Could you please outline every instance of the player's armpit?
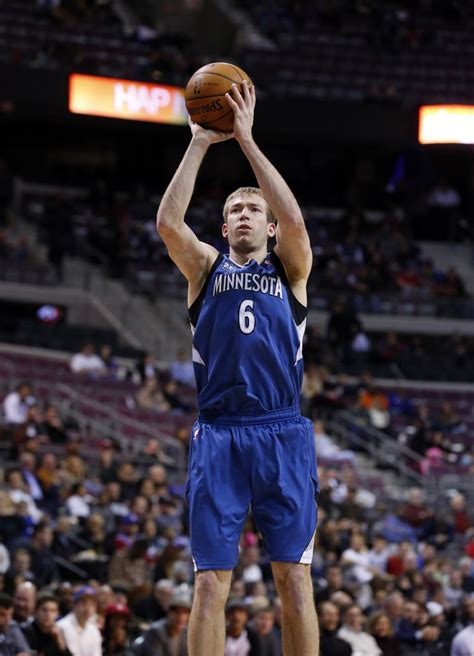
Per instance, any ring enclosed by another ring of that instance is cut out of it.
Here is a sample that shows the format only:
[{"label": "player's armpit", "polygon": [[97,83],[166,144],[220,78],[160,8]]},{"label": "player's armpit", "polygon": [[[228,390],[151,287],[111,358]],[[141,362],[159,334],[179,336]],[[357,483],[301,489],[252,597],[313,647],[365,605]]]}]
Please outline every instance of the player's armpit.
[{"label": "player's armpit", "polygon": [[306,283],[312,267],[312,252],[309,237],[303,219],[299,221],[289,222],[279,222],[277,227],[275,252],[283,264],[289,281],[291,285],[302,281]]},{"label": "player's armpit", "polygon": [[214,247],[199,240],[191,229],[184,223],[180,223],[178,226],[158,225],[158,231],[166,246],[170,257],[190,284],[205,278],[217,256],[218,252]]}]

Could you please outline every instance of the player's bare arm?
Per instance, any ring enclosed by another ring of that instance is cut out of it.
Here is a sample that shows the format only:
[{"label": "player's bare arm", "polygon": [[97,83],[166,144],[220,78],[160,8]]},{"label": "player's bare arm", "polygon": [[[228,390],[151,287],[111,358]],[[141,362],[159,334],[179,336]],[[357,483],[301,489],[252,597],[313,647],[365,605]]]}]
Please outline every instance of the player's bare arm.
[{"label": "player's bare arm", "polygon": [[157,212],[157,229],[167,248],[170,257],[187,280],[189,284],[188,299],[190,304],[198,294],[212,265],[218,253],[214,247],[199,240],[184,220],[193,192],[198,172],[204,157],[210,145],[232,138],[233,134],[201,129],[198,125],[190,122],[192,138],[187,150],[173,178],[165,192]]},{"label": "player's bare arm", "polygon": [[309,238],[301,211],[293,194],[282,176],[258,147],[253,139],[252,128],[256,98],[255,87],[244,82],[242,95],[235,84],[231,94],[227,94],[227,98],[234,111],[234,135],[252,168],[265,198],[278,223],[276,236],[277,240],[275,251],[283,263],[294,294],[306,306],[306,284],[312,265],[312,254]]}]

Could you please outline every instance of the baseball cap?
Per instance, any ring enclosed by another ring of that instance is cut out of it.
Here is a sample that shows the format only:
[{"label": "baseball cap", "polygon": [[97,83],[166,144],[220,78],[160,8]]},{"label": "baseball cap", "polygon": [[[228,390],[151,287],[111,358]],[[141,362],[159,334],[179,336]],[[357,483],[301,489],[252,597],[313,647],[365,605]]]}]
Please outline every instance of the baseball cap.
[{"label": "baseball cap", "polygon": [[236,609],[243,609],[247,611],[248,611],[248,608],[246,603],[244,599],[236,597],[230,599],[229,600],[226,606],[226,612]]},{"label": "baseball cap", "polygon": [[189,539],[185,536],[176,536],[172,541],[172,546],[178,548],[187,548],[189,545]]},{"label": "baseball cap", "polygon": [[91,586],[83,586],[75,592],[73,598],[73,602],[76,603],[81,600],[85,598],[90,597],[95,598],[97,594],[96,589]]},{"label": "baseball cap", "polygon": [[109,604],[105,609],[105,615],[115,615],[130,616],[130,610],[126,605],[118,603],[113,604]]},{"label": "baseball cap", "polygon": [[442,605],[439,603],[435,601],[430,601],[426,603],[426,608],[431,618],[432,617],[438,616],[444,613],[444,609]]},{"label": "baseball cap", "polygon": [[186,592],[180,591],[182,592],[175,592],[172,597],[169,604],[169,608],[178,607],[185,608],[190,610],[192,606],[192,600],[190,595]]}]

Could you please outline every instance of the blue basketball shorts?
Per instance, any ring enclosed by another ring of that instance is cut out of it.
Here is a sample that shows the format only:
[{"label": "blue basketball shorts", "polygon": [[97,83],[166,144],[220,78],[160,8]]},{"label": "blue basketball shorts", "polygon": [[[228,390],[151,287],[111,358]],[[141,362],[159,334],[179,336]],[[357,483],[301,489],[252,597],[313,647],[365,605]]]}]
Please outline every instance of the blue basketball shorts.
[{"label": "blue basketball shorts", "polygon": [[298,409],[291,408],[257,417],[225,418],[210,422],[201,419],[193,425],[190,442],[189,473],[186,494],[189,506],[191,550],[196,570],[223,569],[234,569],[237,564],[239,540],[250,506],[270,560],[276,562],[311,563],[317,519],[317,497],[319,490],[313,428],[311,421],[301,416]]}]

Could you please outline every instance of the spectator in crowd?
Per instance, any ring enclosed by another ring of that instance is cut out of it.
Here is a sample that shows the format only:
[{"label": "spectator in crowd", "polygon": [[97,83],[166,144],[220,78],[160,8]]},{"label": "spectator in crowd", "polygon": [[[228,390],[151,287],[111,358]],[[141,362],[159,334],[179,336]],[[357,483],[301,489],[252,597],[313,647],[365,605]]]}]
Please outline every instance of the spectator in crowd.
[{"label": "spectator in crowd", "polygon": [[35,503],[41,503],[43,499],[43,492],[40,484],[36,476],[35,469],[36,471],[36,457],[32,452],[24,451],[20,456],[20,462],[21,472],[30,493]]},{"label": "spectator in crowd", "polygon": [[236,654],[239,656],[249,656],[252,645],[251,645],[248,632],[246,626],[249,616],[247,607],[244,601],[235,597],[229,601],[226,608],[226,638],[225,643],[224,656],[233,656]]},{"label": "spectator in crowd", "polygon": [[12,619],[13,613],[13,602],[10,596],[0,592],[0,649],[3,656],[26,656],[32,653],[24,636],[18,624]]},{"label": "spectator in crowd", "polygon": [[350,547],[342,553],[341,562],[342,566],[347,568],[347,574],[351,580],[360,583],[367,583],[372,580],[373,576],[372,566],[370,564],[370,554],[365,542],[364,536],[356,531],[351,538]]},{"label": "spectator in crowd", "polygon": [[185,349],[179,349],[175,360],[170,364],[170,374],[172,379],[178,383],[192,387],[195,387],[194,369],[193,364]]},{"label": "spectator in crowd", "polygon": [[112,348],[109,344],[105,344],[100,347],[99,356],[102,361],[103,365],[103,375],[108,377],[110,379],[116,378],[118,371],[118,364],[114,358],[112,352]]},{"label": "spectator in crowd", "polygon": [[248,628],[252,643],[253,644],[251,654],[255,654],[258,656],[282,656],[281,636],[274,626],[275,618],[274,611],[272,607],[268,605],[255,611]]},{"label": "spectator in crowd", "polygon": [[357,604],[352,604],[343,612],[343,624],[338,632],[338,636],[350,644],[354,653],[366,656],[382,656],[383,653],[373,636],[363,630],[363,612]]},{"label": "spectator in crowd", "polygon": [[41,434],[46,435],[52,444],[65,444],[67,441],[67,428],[64,424],[59,415],[57,409],[54,405],[49,405],[45,408],[43,421],[40,427]]},{"label": "spectator in crowd", "polygon": [[53,535],[51,527],[46,522],[40,522],[34,527],[32,536],[30,542],[24,545],[30,553],[31,561],[31,569],[35,577],[35,580],[39,588],[55,582],[59,579],[59,574],[55,560],[51,548],[53,540]]},{"label": "spectator in crowd", "polygon": [[97,594],[95,589],[89,586],[85,586],[74,592],[73,605],[73,610],[67,615],[60,620],[57,624],[61,631],[68,649],[73,656],[102,656],[102,640],[100,632],[93,618],[97,608]]},{"label": "spectator in crowd", "polygon": [[19,469],[11,469],[7,476],[8,486],[8,494],[13,503],[18,504],[24,504],[27,513],[33,523],[38,522],[41,518],[43,513],[37,507],[30,493],[27,485],[22,473]]},{"label": "spectator in crowd", "polygon": [[460,630],[454,637],[451,647],[451,651],[450,656],[469,656],[473,653],[474,637],[474,596],[466,597],[465,609],[466,607],[466,617],[465,615],[466,626]]},{"label": "spectator in crowd", "polygon": [[128,656],[131,652],[132,641],[130,634],[130,620],[131,616],[129,608],[126,605],[118,603],[109,604],[105,609],[105,622],[103,632],[103,652],[104,656]]},{"label": "spectator in crowd", "polygon": [[17,385],[16,389],[8,394],[3,401],[3,412],[6,423],[16,425],[24,424],[27,420],[29,406],[35,403],[34,397],[32,395],[33,390],[31,384],[27,382],[22,382]]},{"label": "spectator in crowd", "polygon": [[173,593],[173,584],[171,580],[167,579],[161,579],[155,583],[151,594],[136,603],[134,607],[134,614],[138,617],[148,621],[153,620],[158,620],[164,618],[167,614]]},{"label": "spectator in crowd", "polygon": [[90,342],[86,342],[82,347],[80,352],[72,356],[70,363],[71,370],[74,374],[100,376],[104,374],[105,368],[103,361],[94,351],[94,345]]},{"label": "spectator in crowd", "polygon": [[31,558],[29,552],[24,548],[17,548],[13,553],[10,568],[6,571],[4,579],[4,590],[10,594],[14,594],[21,584],[27,581],[33,581],[34,583],[35,577],[31,569]]},{"label": "spectator in crowd", "polygon": [[332,603],[328,601],[321,603],[318,607],[318,616],[320,627],[320,644],[321,656],[351,656],[353,652],[350,644],[346,641],[337,635],[340,616],[338,607]]},{"label": "spectator in crowd", "polygon": [[150,581],[151,573],[147,558],[148,542],[145,538],[137,537],[131,545],[123,549],[115,551],[110,562],[109,569],[109,580],[113,583],[118,583],[122,585],[127,589],[132,589]]},{"label": "spectator in crowd", "polygon": [[383,656],[401,656],[399,644],[393,635],[393,630],[388,616],[383,611],[379,611],[370,617],[367,624],[367,632],[375,638],[377,644],[380,649]]},{"label": "spectator in crowd", "polygon": [[31,582],[27,581],[19,584],[17,587],[13,596],[13,606],[14,610],[13,615],[13,619],[19,624],[20,624],[31,619],[35,610],[37,593],[36,586]]},{"label": "spectator in crowd", "polygon": [[166,656],[173,653],[179,656],[187,656],[187,629],[192,603],[190,595],[186,592],[176,592],[171,599],[167,615],[166,617],[153,623],[143,636],[137,639],[134,644],[134,653],[138,656]]},{"label": "spectator in crowd", "polygon": [[159,379],[159,372],[157,367],[155,363],[155,357],[153,353],[145,353],[143,357],[138,360],[135,366],[136,371],[138,374],[140,382],[141,382],[143,386],[148,379]]},{"label": "spectator in crowd", "polygon": [[160,388],[157,377],[151,377],[146,379],[142,387],[137,392],[135,396],[136,402],[140,409],[151,410],[158,412],[165,412],[170,410],[170,405]]},{"label": "spectator in crowd", "polygon": [[41,654],[45,656],[71,656],[71,653],[67,647],[62,633],[57,623],[59,616],[59,605],[56,597],[47,593],[45,593],[38,597],[34,617],[21,625],[21,629],[31,649],[37,654]]}]

